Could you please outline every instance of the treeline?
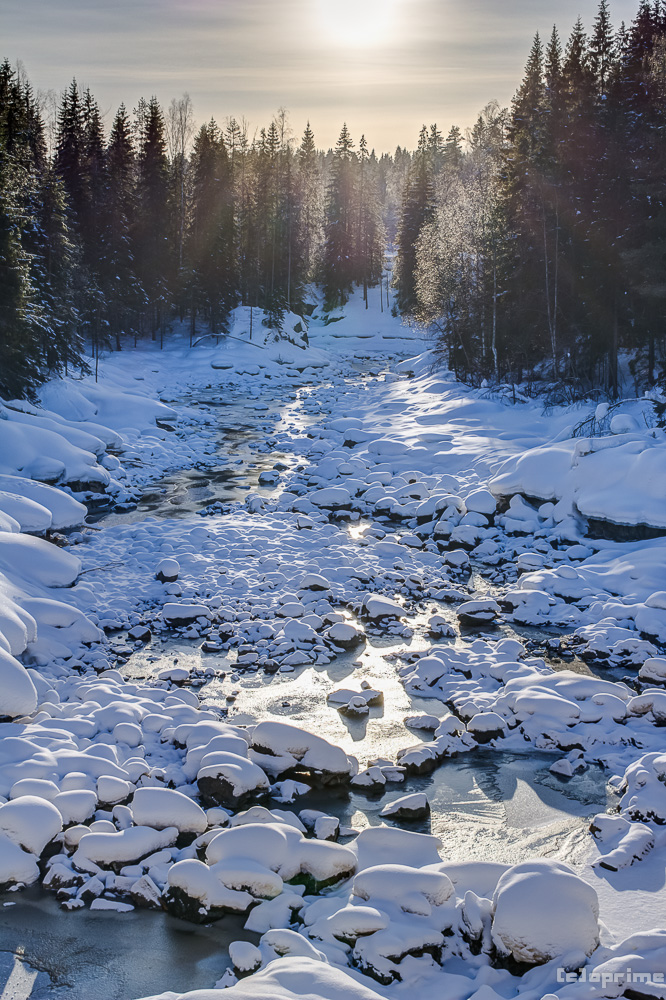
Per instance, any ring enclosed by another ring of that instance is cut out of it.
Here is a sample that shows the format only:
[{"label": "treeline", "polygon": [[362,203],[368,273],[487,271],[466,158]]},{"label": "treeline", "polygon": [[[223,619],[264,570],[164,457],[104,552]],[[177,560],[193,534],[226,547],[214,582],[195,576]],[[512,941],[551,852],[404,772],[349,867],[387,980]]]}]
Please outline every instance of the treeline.
[{"label": "treeline", "polygon": [[423,130],[406,185],[398,237],[397,283],[401,308],[432,327],[449,365],[465,380],[549,380],[556,385],[555,398],[567,399],[596,386],[617,394],[623,350],[639,386],[654,381],[666,331],[666,11],[663,2],[642,2],[631,25],[613,30],[606,0],[602,0],[589,38],[578,20],[564,48],[555,28],[546,47],[536,36],[523,80],[508,111],[491,103],[480,116],[465,145],[443,147]]},{"label": "treeline", "polygon": [[416,151],[376,157],[363,136],[355,143],[344,125],[334,150],[318,151],[311,126],[295,141],[284,110],[255,135],[233,118],[196,127],[187,95],[164,110],[155,98],[140,101],[131,114],[121,105],[107,134],[94,96],[73,82],[59,102],[54,129],[45,128],[38,100],[22,72],[0,65],[0,394],[28,395],[50,374],[88,366],[104,346],[119,349],[147,336],[161,341],[175,320],[189,330],[192,344],[201,333],[224,333],[235,305],[262,309],[266,324],[279,332],[288,311],[304,313],[310,283],[322,286],[328,308],[343,303],[355,285],[367,292],[381,278],[387,246],[395,248],[394,284],[399,311],[432,329],[442,357],[462,380],[551,383],[554,398],[570,399],[596,386],[617,394],[626,358],[640,387],[659,377],[666,321],[666,0],[642,0],[632,24],[613,30],[607,0],[601,0],[589,38],[579,19],[564,46],[555,28],[546,46],[536,36],[523,79],[509,110],[489,103],[465,137],[455,125],[445,138],[435,125],[422,128]]},{"label": "treeline", "polygon": [[119,349],[143,336],[161,340],[174,319],[188,324],[192,342],[198,332],[224,333],[232,310],[238,303],[263,309],[267,326],[280,331],[286,311],[303,312],[305,287],[312,281],[324,286],[328,307],[343,303],[354,285],[369,289],[381,277],[386,242],[385,219],[391,227],[399,197],[393,179],[395,163],[403,174],[410,161],[408,152],[377,158],[362,136],[356,147],[345,125],[334,150],[319,152],[309,124],[298,144],[292,140],[285,111],[250,139],[246,125],[230,118],[222,128],[213,120],[195,130],[189,97],[173,101],[165,113],[155,98],[141,101],[131,114],[121,105],[106,137],[98,104],[89,90],[82,92],[74,81],[62,98],[57,113],[54,148],[49,156],[40,106],[27,80],[6,62],[0,68],[0,393],[14,395],[28,394],[49,375],[82,366],[103,347]]}]

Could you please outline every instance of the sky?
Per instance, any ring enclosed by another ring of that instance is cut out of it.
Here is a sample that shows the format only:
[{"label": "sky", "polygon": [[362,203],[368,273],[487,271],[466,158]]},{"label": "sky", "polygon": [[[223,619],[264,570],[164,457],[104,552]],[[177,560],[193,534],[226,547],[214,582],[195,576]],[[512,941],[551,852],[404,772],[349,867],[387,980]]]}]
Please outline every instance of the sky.
[{"label": "sky", "polygon": [[[22,62],[35,89],[62,91],[75,76],[81,85],[90,87],[109,122],[121,100],[131,109],[141,96],[157,96],[164,106],[187,91],[198,122],[246,117],[251,131],[269,123],[278,108],[286,107],[296,138],[310,120],[319,147],[333,146],[344,121],[357,141],[364,132],[370,147],[380,152],[415,146],[421,124],[436,123],[445,134],[454,123],[465,129],[491,99],[508,106],[522,75],[534,32],[548,37],[555,23],[565,40],[578,14],[589,28],[596,12],[597,0],[0,0],[0,57]],[[614,25],[633,19],[638,0],[610,0]]]}]

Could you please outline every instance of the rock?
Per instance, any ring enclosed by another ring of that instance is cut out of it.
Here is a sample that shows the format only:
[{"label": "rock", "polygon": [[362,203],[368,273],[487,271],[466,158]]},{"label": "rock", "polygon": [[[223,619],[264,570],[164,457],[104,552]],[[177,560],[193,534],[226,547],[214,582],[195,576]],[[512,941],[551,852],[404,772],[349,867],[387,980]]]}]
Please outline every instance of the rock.
[{"label": "rock", "polygon": [[38,701],[36,689],[25,667],[6,650],[0,646],[0,689],[2,693],[0,701],[0,716],[14,718],[25,715],[29,715],[35,711]]},{"label": "rock", "polygon": [[32,853],[28,853],[12,840],[4,832],[0,832],[0,892],[15,886],[30,885],[39,879],[39,869],[36,858]]},{"label": "rock", "polygon": [[145,875],[133,883],[130,889],[130,896],[135,905],[141,908],[161,910],[161,904],[162,892],[149,875]]},{"label": "rock", "polygon": [[365,636],[362,630],[351,624],[346,622],[336,622],[327,629],[325,634],[326,638],[337,646],[340,646],[345,649],[351,649],[365,641]]},{"label": "rock", "polygon": [[666,658],[662,657],[653,657],[646,660],[641,667],[638,675],[640,680],[653,684],[657,684],[666,685]]},{"label": "rock", "polygon": [[304,577],[300,584],[300,589],[302,590],[321,591],[326,592],[330,591],[330,582],[324,577],[317,574],[310,573]]},{"label": "rock", "polygon": [[28,795],[0,805],[0,832],[19,847],[39,857],[47,846],[62,830],[63,824],[61,814],[54,804],[44,799]]},{"label": "rock", "polygon": [[423,714],[425,715],[411,716],[405,717],[404,722],[405,726],[412,729],[430,731],[436,730],[440,724],[439,717]]},{"label": "rock", "polygon": [[467,730],[474,738],[477,743],[484,744],[496,739],[503,737],[507,731],[507,723],[501,716],[494,712],[478,713],[471,718],[467,724]]},{"label": "rock", "polygon": [[200,618],[210,619],[211,615],[210,609],[204,605],[198,604],[184,604],[171,602],[164,605],[162,609],[162,616],[165,622],[176,626],[192,622]]},{"label": "rock", "polygon": [[129,798],[135,788],[129,781],[110,775],[102,775],[97,781],[97,796],[100,804],[107,806],[111,806],[124,802]]},{"label": "rock", "polygon": [[384,618],[393,619],[398,619],[406,614],[405,609],[396,601],[380,595],[367,594],[363,600],[361,612],[363,615],[373,621],[377,621]]},{"label": "rock", "polygon": [[468,512],[472,512],[491,517],[495,514],[497,507],[496,499],[490,491],[485,489],[480,489],[475,491],[466,497],[464,502]]},{"label": "rock", "polygon": [[340,831],[340,822],[337,817],[331,816],[317,810],[302,810],[298,816],[307,830],[313,833],[318,840],[337,841]]},{"label": "rock", "polygon": [[252,731],[250,757],[273,777],[298,777],[306,773],[319,784],[336,784],[346,782],[357,770],[356,758],[348,757],[340,747],[334,746],[322,738],[299,728],[286,723],[267,721],[258,724]]},{"label": "rock", "polygon": [[199,805],[187,796],[175,790],[166,788],[143,787],[136,790],[131,803],[132,816],[136,825],[144,825],[160,830],[170,827],[176,827],[180,833],[189,833],[202,834],[208,826],[206,815]]},{"label": "rock", "polygon": [[197,773],[197,786],[202,797],[207,805],[217,805],[234,809],[247,802],[254,797],[265,794],[269,789],[269,781],[263,769],[251,761],[234,753],[220,752],[215,754],[216,762],[206,765]]},{"label": "rock", "polygon": [[430,813],[430,805],[425,793],[413,793],[402,797],[387,804],[381,811],[380,815],[397,821],[403,820],[414,821],[425,819]]},{"label": "rock", "polygon": [[229,944],[229,955],[235,972],[239,978],[250,974],[257,970],[262,964],[262,953],[256,946],[246,941],[236,941]]},{"label": "rock", "polygon": [[361,697],[366,704],[370,706],[375,706],[382,705],[384,701],[384,697],[382,692],[368,687],[364,689],[362,684],[362,689],[360,692],[344,688],[335,690],[330,692],[327,697],[328,702],[334,705],[344,706],[348,705],[351,700],[357,697]]},{"label": "rock", "polygon": [[495,600],[489,599],[476,599],[463,603],[457,610],[457,615],[460,622],[465,625],[481,625],[493,622],[500,613],[500,606]]},{"label": "rock", "polygon": [[161,560],[156,569],[155,575],[156,579],[163,583],[172,583],[177,580],[180,572],[180,566],[177,560],[172,558],[166,558]]},{"label": "rock", "polygon": [[352,717],[359,717],[368,715],[369,711],[368,703],[362,695],[354,695],[347,703],[338,707],[338,713]]},{"label": "rock", "polygon": [[128,637],[134,641],[149,642],[152,637],[152,632],[146,625],[139,625],[132,628],[128,631]]},{"label": "rock", "polygon": [[353,777],[350,783],[353,787],[371,793],[383,790],[386,784],[386,777],[379,766],[370,766]]},{"label": "rock", "polygon": [[347,510],[351,509],[351,494],[345,487],[326,487],[315,491],[308,494],[308,500],[315,506],[330,510]]}]

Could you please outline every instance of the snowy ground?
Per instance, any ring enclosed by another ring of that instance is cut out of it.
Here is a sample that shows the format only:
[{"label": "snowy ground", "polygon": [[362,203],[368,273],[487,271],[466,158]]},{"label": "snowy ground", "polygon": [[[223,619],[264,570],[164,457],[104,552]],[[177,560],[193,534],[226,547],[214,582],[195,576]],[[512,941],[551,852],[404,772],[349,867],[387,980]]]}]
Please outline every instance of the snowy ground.
[{"label": "snowy ground", "polygon": [[[100,379],[50,383],[40,406],[0,403],[0,713],[0,881],[6,906],[20,887],[40,882],[66,910],[110,911],[119,922],[144,907],[204,925],[229,913],[240,930],[222,985],[235,997],[312,997],[443,996],[617,996],[636,985],[626,967],[651,975],[644,996],[661,996],[666,942],[666,918],[666,746],[666,615],[664,438],[649,400],[544,413],[535,402],[462,387],[439,370],[418,334],[355,298],[336,323],[313,319],[305,341],[270,343],[239,309],[229,340],[115,354],[104,360]],[[39,995],[28,957],[10,982],[16,996]],[[592,982],[562,982],[558,969],[583,969]]]}]

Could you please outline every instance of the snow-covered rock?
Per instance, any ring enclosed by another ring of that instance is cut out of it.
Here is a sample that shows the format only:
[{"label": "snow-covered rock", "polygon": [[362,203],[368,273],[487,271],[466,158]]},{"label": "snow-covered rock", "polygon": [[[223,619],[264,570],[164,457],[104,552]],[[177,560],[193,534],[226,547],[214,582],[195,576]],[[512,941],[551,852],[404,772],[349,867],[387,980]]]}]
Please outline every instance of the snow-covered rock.
[{"label": "snow-covered rock", "polygon": [[494,892],[492,906],[492,940],[499,954],[529,965],[538,965],[575,951],[590,956],[599,943],[599,905],[595,889],[564,865],[555,861],[539,860],[516,865],[501,876]]},{"label": "snow-covered rock", "polygon": [[430,814],[430,805],[425,793],[414,793],[403,796],[385,805],[381,811],[380,816],[399,821],[404,820],[412,821],[424,819]]},{"label": "snow-covered rock", "polygon": [[138,826],[148,826],[158,830],[175,827],[182,833],[203,833],[207,827],[207,819],[203,809],[188,797],[180,792],[172,789],[144,787],[135,791],[130,806],[134,822]]}]

